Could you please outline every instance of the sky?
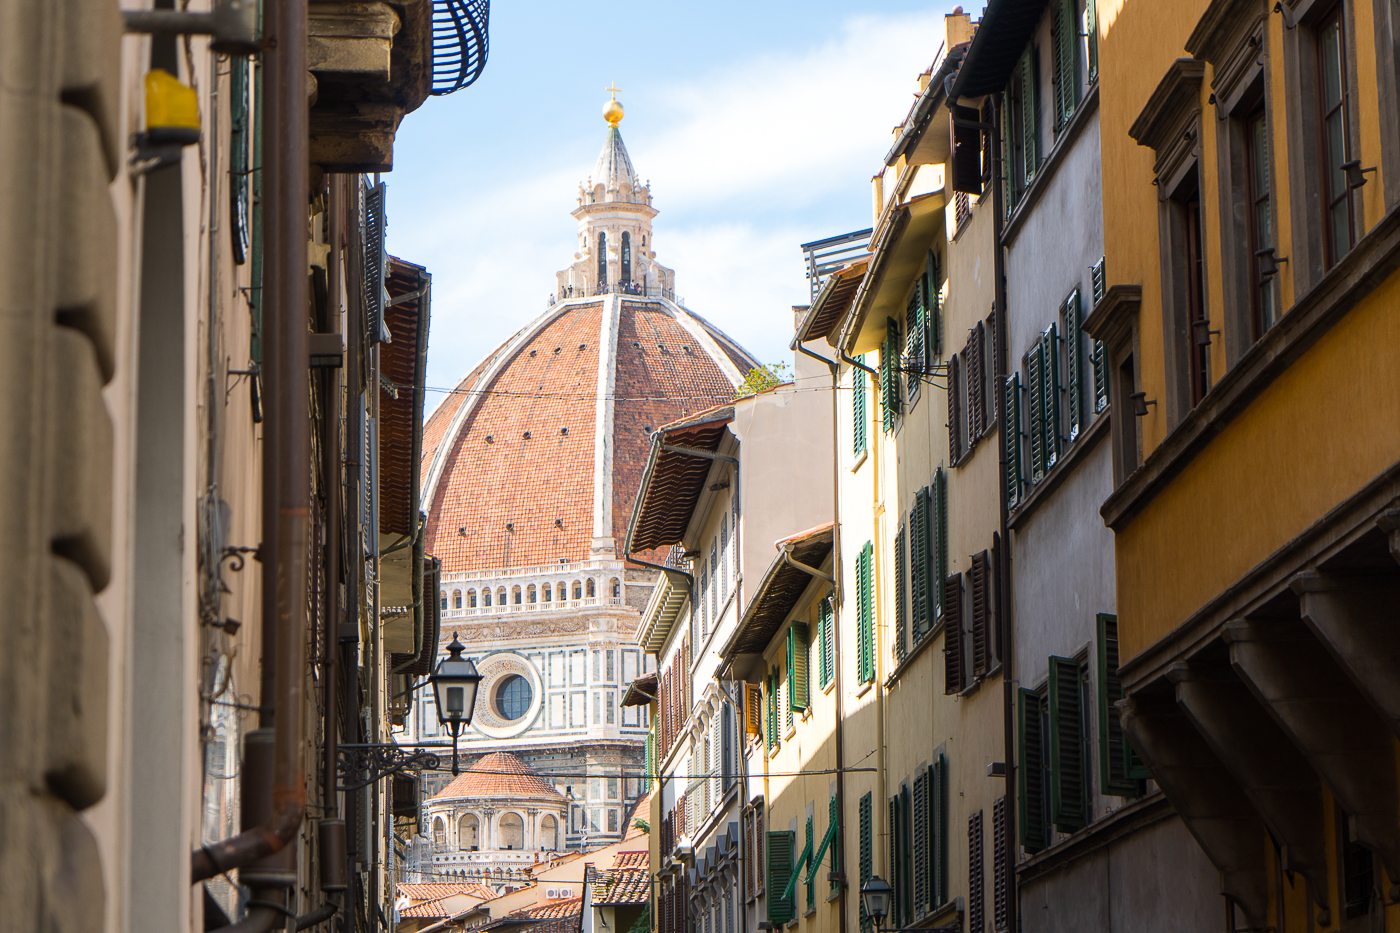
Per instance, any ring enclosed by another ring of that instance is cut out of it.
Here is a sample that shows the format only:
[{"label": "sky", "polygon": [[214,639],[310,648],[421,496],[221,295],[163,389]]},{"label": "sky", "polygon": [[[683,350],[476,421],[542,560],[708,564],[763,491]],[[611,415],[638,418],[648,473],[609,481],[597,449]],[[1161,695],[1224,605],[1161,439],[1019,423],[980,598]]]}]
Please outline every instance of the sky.
[{"label": "sky", "polygon": [[[572,261],[577,227],[572,216],[579,182],[589,176],[607,134],[601,111],[614,81],[627,114],[619,127],[639,176],[652,185],[656,260],[676,270],[676,295],[766,363],[787,361],[793,324],[791,307],[810,300],[799,244],[872,225],[871,177],[881,169],[896,127],[913,103],[918,77],[940,53],[945,6],[894,0],[863,6],[824,0],[682,3],[498,2],[491,5],[489,62],[478,82],[445,98],[431,98],[401,123],[387,184],[388,250],[425,267],[434,276],[427,385],[440,391],[454,386],[478,361],[545,310],[556,272]],[[442,391],[428,392],[429,411],[445,397]]]}]

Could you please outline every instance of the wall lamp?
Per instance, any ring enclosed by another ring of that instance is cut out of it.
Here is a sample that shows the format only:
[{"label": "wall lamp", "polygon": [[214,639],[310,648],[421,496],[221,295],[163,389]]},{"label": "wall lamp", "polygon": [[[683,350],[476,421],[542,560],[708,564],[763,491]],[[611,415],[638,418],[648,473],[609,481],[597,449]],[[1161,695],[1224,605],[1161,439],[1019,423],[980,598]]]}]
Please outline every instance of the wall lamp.
[{"label": "wall lamp", "polygon": [[1356,189],[1366,184],[1365,174],[1376,172],[1378,168],[1372,167],[1363,169],[1359,160],[1352,160],[1341,164],[1341,168],[1346,172],[1348,189]]},{"label": "wall lamp", "polygon": [[1255,257],[1259,260],[1259,274],[1261,278],[1266,279],[1272,278],[1278,274],[1278,263],[1289,262],[1288,257],[1276,256],[1276,247],[1268,247],[1254,252]]},{"label": "wall lamp", "polygon": [[920,933],[960,933],[961,922],[935,927],[901,928],[883,929],[883,921],[889,914],[893,892],[892,887],[878,875],[874,875],[861,885],[860,892],[861,904],[877,929],[884,933],[913,933],[916,929]]},{"label": "wall lamp", "polygon": [[1204,347],[1212,344],[1211,335],[1220,335],[1221,331],[1210,329],[1210,322],[1207,318],[1191,322],[1196,346]]},{"label": "wall lamp", "polygon": [[1156,400],[1150,400],[1146,398],[1146,393],[1142,391],[1138,391],[1130,394],[1129,398],[1132,402],[1132,412],[1137,417],[1145,417],[1148,413],[1147,406],[1156,404]]},{"label": "wall lamp", "polygon": [[479,685],[483,678],[472,661],[462,657],[464,649],[455,633],[453,640],[447,648],[449,656],[441,661],[429,679],[435,694],[440,722],[450,730],[453,740],[453,776],[459,775],[457,740],[463,727],[470,724]]}]

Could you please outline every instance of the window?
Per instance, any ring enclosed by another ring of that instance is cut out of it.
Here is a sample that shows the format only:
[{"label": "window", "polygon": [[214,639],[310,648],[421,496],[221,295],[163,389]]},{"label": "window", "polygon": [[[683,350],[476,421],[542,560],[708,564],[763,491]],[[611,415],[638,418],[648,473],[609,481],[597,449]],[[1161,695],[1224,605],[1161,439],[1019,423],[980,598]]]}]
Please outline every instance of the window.
[{"label": "window", "polygon": [[1007,215],[1011,213],[1021,195],[1034,179],[1040,163],[1039,122],[1039,82],[1038,58],[1034,44],[1025,50],[1003,98],[1003,153],[1007,167],[1003,181]]},{"label": "window", "polygon": [[918,384],[917,374],[924,374],[927,370],[926,359],[924,350],[927,325],[927,302],[924,294],[927,287],[927,279],[921,275],[916,282],[907,302],[905,325],[905,365],[910,374],[910,389],[911,395]]},{"label": "window", "polygon": [[778,672],[777,667],[772,667],[766,681],[765,700],[765,733],[766,745],[770,756],[779,745],[777,718]]},{"label": "window", "polygon": [[873,600],[872,585],[872,569],[873,547],[871,542],[866,542],[857,558],[856,567],[857,626],[857,683],[863,684],[872,683],[875,678]]},{"label": "window", "polygon": [[1003,411],[1006,421],[1002,467],[1008,507],[1013,509],[1020,503],[1025,483],[1022,460],[1024,435],[1022,431],[1021,406],[1022,383],[1020,373],[1011,373],[1006,379],[1003,389]]},{"label": "window", "polygon": [[944,656],[945,660],[945,694],[952,695],[960,693],[968,686],[965,658],[962,603],[963,589],[961,572],[947,575],[943,583]]},{"label": "window", "polygon": [[521,605],[523,601],[521,588],[518,586],[514,586],[512,592],[514,604]]},{"label": "window", "polygon": [[631,257],[631,245],[630,234],[624,231],[621,236],[621,269],[620,280],[623,285],[631,284],[632,280]]},{"label": "window", "polygon": [[907,637],[908,613],[906,609],[908,568],[906,564],[906,541],[907,529],[902,525],[896,534],[894,544],[895,584],[894,606],[895,610],[895,639],[894,650],[896,662],[902,661],[906,657],[908,642]]},{"label": "window", "polygon": [[1087,718],[1087,667],[1081,660],[1052,656],[1049,660],[1049,680],[1043,691],[1020,690],[1018,694],[1019,720],[1019,774],[1021,842],[1028,852],[1039,851],[1051,842],[1051,828],[1069,834],[1089,823],[1091,794]]},{"label": "window", "polygon": [[1104,794],[1138,798],[1144,791],[1143,780],[1150,776],[1123,731],[1116,704],[1124,695],[1118,671],[1118,636],[1116,615],[1101,613],[1096,615],[1098,729],[1100,786]]},{"label": "window", "polygon": [[489,589],[482,590],[483,602],[484,607],[490,607],[492,604],[492,594]]},{"label": "window", "polygon": [[949,462],[956,465],[964,455],[963,407],[962,402],[964,393],[963,380],[961,372],[961,354],[955,354],[949,358],[947,366],[947,393]]},{"label": "window", "polygon": [[968,826],[969,877],[968,886],[968,903],[967,914],[969,930],[985,930],[984,912],[985,908],[984,879],[985,869],[983,858],[983,811],[979,809],[969,817]]},{"label": "window", "polygon": [[990,551],[984,550],[970,559],[968,574],[968,593],[970,604],[972,671],[973,677],[979,679],[988,675],[1000,659],[996,606],[995,568]]},{"label": "window", "polygon": [[767,920],[776,926],[787,922],[795,917],[795,906],[789,881],[793,874],[793,848],[796,834],[789,831],[769,831],[767,835],[767,889],[769,893],[767,900]]},{"label": "window", "polygon": [[818,601],[818,633],[820,642],[819,675],[820,686],[824,689],[833,682],[835,666],[834,615],[830,597],[826,596]]},{"label": "window", "polygon": [[1060,308],[1060,323],[1064,337],[1063,343],[1066,381],[1064,388],[1067,429],[1065,440],[1072,444],[1079,436],[1084,425],[1083,374],[1085,363],[1085,339],[1082,332],[1082,313],[1079,289],[1075,287]]},{"label": "window", "polygon": [[1351,132],[1349,112],[1349,88],[1343,3],[1338,3],[1317,22],[1314,31],[1316,39],[1318,76],[1317,80],[1323,203],[1323,222],[1326,266],[1331,267],[1349,252],[1354,242],[1355,221],[1353,192],[1348,181],[1347,168],[1352,160]]},{"label": "window", "polygon": [[583,594],[582,583],[576,580],[573,585],[573,600],[579,600],[583,598]]},{"label": "window", "polygon": [[550,584],[547,583],[542,586],[542,596],[543,602],[548,603],[552,602],[552,589]]},{"label": "window", "polygon": [[1052,96],[1054,108],[1054,127],[1057,135],[1068,125],[1076,110],[1080,100],[1079,65],[1080,25],[1076,7],[1076,0],[1055,0],[1051,26],[1051,38],[1053,51],[1052,72]]},{"label": "window", "polygon": [[[1094,373],[1093,396],[1093,412],[1097,414],[1108,408],[1109,398],[1109,371],[1107,347],[1104,341],[1095,339],[1091,344],[1091,351]],[[1105,261],[1103,257],[1091,268],[1092,303],[1095,307],[1105,296],[1107,288],[1106,281]]]},{"label": "window", "polygon": [[537,603],[537,593],[535,585],[529,585],[527,588],[527,596],[526,596],[528,603],[533,604]]},{"label": "window", "polygon": [[594,578],[589,578],[586,582],[585,594],[587,598],[596,598],[596,584]]},{"label": "window", "polygon": [[612,683],[616,682],[615,671],[615,652],[612,648],[605,651],[605,678],[607,682]]},{"label": "window", "polygon": [[619,799],[619,778],[615,777],[608,777],[606,783],[608,799],[613,800]]},{"label": "window", "polygon": [[868,423],[867,400],[867,376],[864,370],[854,365],[851,369],[852,387],[853,438],[854,453],[858,459],[867,449],[867,429]]},{"label": "window", "polygon": [[[829,872],[834,873],[841,871],[840,847],[834,844],[839,820],[838,798],[833,794],[829,799],[828,820],[828,832],[823,844],[823,849],[829,849],[830,857]],[[831,894],[839,892],[841,882],[834,880],[829,880]],[[821,855],[819,853],[815,864],[820,864]]]},{"label": "window", "polygon": [[810,696],[808,666],[808,626],[805,622],[793,621],[789,627],[787,634],[787,665],[789,680],[789,704],[792,710],[800,712],[806,711],[810,704]]},{"label": "window", "polygon": [[1192,408],[1201,401],[1209,388],[1208,361],[1208,335],[1203,341],[1201,332],[1209,327],[1205,303],[1205,280],[1200,191],[1198,180],[1194,171],[1174,199],[1180,202],[1179,210],[1184,228],[1184,253],[1176,258],[1181,265],[1180,275],[1184,278],[1188,329],[1186,342],[1188,347],[1190,395]]},{"label": "window", "polygon": [[599,649],[593,649],[592,654],[592,678],[595,683],[603,681],[602,672],[602,658],[603,652]]},{"label": "window", "polygon": [[607,724],[615,724],[615,695],[612,691],[608,691],[605,696],[606,702],[606,720]]},{"label": "window", "polygon": [[440,818],[434,818],[432,832],[434,845],[440,848],[446,846],[445,831],[445,822]]},{"label": "window", "polygon": [[910,836],[911,823],[910,816],[911,805],[909,788],[905,786],[888,800],[889,824],[888,842],[890,856],[888,865],[892,890],[891,909],[892,923],[899,928],[911,923],[914,919],[913,904],[912,854]]},{"label": "window", "polygon": [[497,604],[501,606],[507,606],[507,595],[505,587],[500,587],[497,591]]},{"label": "window", "polygon": [[886,324],[887,328],[885,341],[881,348],[879,366],[883,429],[887,432],[893,431],[897,416],[902,412],[900,374],[900,336],[898,323],[892,318],[887,318]]},{"label": "window", "polygon": [[967,444],[969,448],[975,445],[989,426],[985,389],[987,365],[986,354],[986,328],[980,321],[970,333],[963,354],[965,368],[964,385],[966,393],[967,427]]},{"label": "window", "polygon": [[597,237],[597,284],[600,290],[608,285],[607,259],[607,241],[605,232],[600,232]]},{"label": "window", "polygon": [[1274,249],[1271,213],[1272,194],[1267,121],[1262,103],[1245,121],[1244,134],[1247,163],[1247,184],[1251,283],[1251,310],[1252,338],[1257,341],[1277,320],[1273,273],[1268,273],[1260,255]]},{"label": "window", "polygon": [[[460,590],[454,590],[453,596],[454,608],[462,608],[462,594]],[[445,604],[443,608],[446,608]]]},{"label": "window", "polygon": [[1026,437],[1028,452],[1028,482],[1037,485],[1058,461],[1062,452],[1061,413],[1061,396],[1062,392],[1058,326],[1053,322],[1026,354],[1023,364],[1025,373],[1027,426]]},{"label": "window", "polygon": [[473,851],[479,849],[479,820],[474,814],[465,814],[458,820],[458,848],[462,850]]},{"label": "window", "polygon": [[[444,611],[448,609],[448,599],[446,591],[441,591],[440,600],[440,610]],[[460,609],[460,602],[456,607]],[[460,599],[460,592],[459,594],[458,593]]]},{"label": "window", "polygon": [[[1350,820],[1345,812],[1337,807],[1335,823],[1339,829],[1340,868],[1339,892],[1342,896],[1344,917],[1346,921],[1368,918],[1372,912],[1372,902],[1376,894],[1375,860],[1372,850],[1357,841],[1352,833]],[[1356,930],[1369,929],[1365,924],[1357,924]]]},{"label": "window", "polygon": [[495,691],[496,712],[507,722],[517,721],[527,714],[533,698],[531,685],[526,678],[516,674],[510,674],[500,682]]},{"label": "window", "polygon": [[[1124,405],[1123,416],[1114,418],[1118,443],[1115,460],[1117,469],[1116,481],[1120,483],[1139,466],[1139,455],[1137,435],[1137,420],[1131,408]],[[1119,399],[1131,399],[1137,390],[1133,354],[1127,354],[1118,368],[1114,393]]]},{"label": "window", "polygon": [[709,560],[710,606],[710,616],[718,627],[720,602],[718,559],[718,538],[712,541]]},{"label": "window", "polygon": [[[873,805],[871,793],[867,792],[860,798],[858,807],[859,829],[859,882],[862,887],[873,875],[873,825]],[[873,926],[871,917],[867,913],[862,899],[860,899],[859,920],[861,933],[869,933]]]},{"label": "window", "polygon": [[970,194],[959,191],[954,194],[954,204],[955,230],[959,230],[970,218]]}]

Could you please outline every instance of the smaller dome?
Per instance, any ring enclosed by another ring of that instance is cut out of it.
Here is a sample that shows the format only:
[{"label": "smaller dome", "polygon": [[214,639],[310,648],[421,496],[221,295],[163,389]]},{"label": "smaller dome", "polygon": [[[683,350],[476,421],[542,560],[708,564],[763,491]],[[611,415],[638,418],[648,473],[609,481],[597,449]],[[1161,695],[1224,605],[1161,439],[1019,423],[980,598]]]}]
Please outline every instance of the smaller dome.
[{"label": "smaller dome", "polygon": [[610,126],[616,127],[624,115],[624,107],[614,99],[606,103],[603,109],[603,115],[605,119]]},{"label": "smaller dome", "polygon": [[438,800],[457,798],[546,798],[563,801],[564,797],[553,785],[519,758],[507,752],[494,752],[486,755],[465,770],[431,799]]}]

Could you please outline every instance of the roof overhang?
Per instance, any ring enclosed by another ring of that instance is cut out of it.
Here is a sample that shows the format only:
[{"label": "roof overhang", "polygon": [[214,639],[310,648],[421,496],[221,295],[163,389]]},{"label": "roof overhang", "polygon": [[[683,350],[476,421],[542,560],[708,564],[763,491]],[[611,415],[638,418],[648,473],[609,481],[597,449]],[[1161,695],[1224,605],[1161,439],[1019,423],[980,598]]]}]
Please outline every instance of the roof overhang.
[{"label": "roof overhang", "polygon": [[934,72],[927,86],[916,100],[885,160],[886,166],[893,166],[902,155],[910,165],[947,163],[950,157],[950,139],[948,132],[939,132],[939,127],[946,128],[946,121],[938,119],[940,114],[946,115],[947,111],[944,89],[946,78],[955,72],[963,61],[969,43],[962,43],[950,49]]},{"label": "roof overhang", "polygon": [[1048,0],[989,0],[948,94],[953,101],[963,97],[980,97],[1003,90],[1033,35],[1048,4]]},{"label": "roof overhang", "polygon": [[724,660],[731,663],[741,655],[763,653],[791,614],[803,594],[815,578],[808,570],[795,566],[793,562],[819,570],[831,556],[835,538],[835,522],[828,522],[775,543],[780,551],[762,578],[734,633],[720,651]]},{"label": "roof overhang", "polygon": [[879,347],[884,338],[886,317],[900,318],[904,311],[904,300],[915,277],[923,271],[928,260],[928,251],[944,221],[945,192],[941,190],[910,199],[893,212],[877,243],[870,265],[843,323],[840,344],[847,353],[864,353]]},{"label": "roof overhang", "polygon": [[702,494],[714,459],[705,454],[716,454],[734,417],[733,404],[712,409],[663,427],[653,434],[650,454],[628,526],[625,554],[629,555],[680,543]]},{"label": "roof overhang", "polygon": [[853,262],[829,277],[797,329],[794,344],[818,338],[830,338],[843,318],[869,267],[869,259],[862,259]]},{"label": "roof overhang", "polygon": [[625,707],[638,706],[645,706],[656,700],[658,689],[658,677],[656,673],[642,674],[628,684],[621,701],[621,706]]}]

